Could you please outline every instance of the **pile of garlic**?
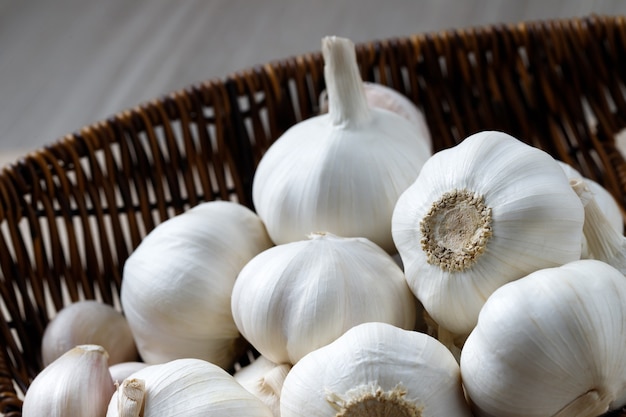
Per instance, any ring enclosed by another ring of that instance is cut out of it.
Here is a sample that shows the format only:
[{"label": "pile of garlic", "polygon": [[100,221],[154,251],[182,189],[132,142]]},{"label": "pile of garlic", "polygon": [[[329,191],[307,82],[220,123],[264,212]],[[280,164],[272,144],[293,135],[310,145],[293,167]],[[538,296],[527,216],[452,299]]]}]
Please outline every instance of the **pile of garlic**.
[{"label": "pile of garlic", "polygon": [[[545,153],[503,132],[485,131],[469,136],[457,146],[432,154],[429,134],[418,109],[382,87],[361,82],[353,44],[345,38],[327,37],[322,41],[327,87],[321,113],[292,127],[271,146],[261,160],[252,186],[256,212],[229,201],[206,202],[157,226],[125,263],[121,295],[124,324],[132,334],[131,355],[113,365],[107,351],[122,343],[101,347],[108,339],[63,338],[80,345],[50,363],[33,382],[24,401],[24,417],[47,414],[52,416],[143,417],[197,415],[291,417],[328,416],[593,417],[626,405],[626,357],[620,350],[626,343],[626,251],[619,206],[602,187]],[[246,348],[254,352],[247,366],[238,364]]]}]

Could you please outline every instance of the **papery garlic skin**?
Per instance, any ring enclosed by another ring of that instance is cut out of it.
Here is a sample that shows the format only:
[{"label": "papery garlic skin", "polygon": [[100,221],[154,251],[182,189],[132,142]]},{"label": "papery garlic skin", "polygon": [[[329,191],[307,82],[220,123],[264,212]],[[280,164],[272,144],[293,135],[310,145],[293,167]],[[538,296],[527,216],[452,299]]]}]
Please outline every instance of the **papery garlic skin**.
[{"label": "papery garlic skin", "polygon": [[160,363],[179,358],[197,358],[207,360],[226,368],[230,367],[240,352],[241,339],[231,315],[230,298],[234,282],[241,269],[256,254],[272,246],[262,221],[249,209],[237,203],[224,201],[214,201],[201,204],[162,223],[149,233],[125,263],[121,291],[121,303],[143,361],[150,364]]},{"label": "papery garlic skin", "polygon": [[254,258],[242,269],[233,288],[232,299],[232,309],[235,322],[242,335],[264,356],[273,362],[294,364],[307,353],[334,340],[354,325],[369,321],[385,322],[407,329],[414,329],[417,313],[416,300],[409,288],[402,272],[391,256],[366,238],[346,238],[327,233],[316,233],[306,240],[276,246],[261,253]]},{"label": "papery garlic skin", "polygon": [[110,305],[94,300],[81,300],[68,305],[59,311],[47,325],[42,337],[41,347],[43,364],[46,366],[67,351],[77,345],[90,344],[100,345],[107,351],[110,365],[122,362],[138,360],[138,352],[129,326],[123,314]]},{"label": "papery garlic skin", "polygon": [[369,107],[365,98],[353,44],[349,40],[336,37],[324,37],[322,44],[329,101],[329,112],[302,121],[292,126],[269,147],[259,163],[254,176],[252,194],[255,209],[265,224],[274,244],[282,244],[305,239],[308,234],[318,231],[327,231],[344,237],[366,237],[390,253],[396,253],[389,225],[395,203],[401,192],[413,182],[423,163],[431,153],[426,141],[420,139],[418,131],[412,123],[391,111]]},{"label": "papery garlic skin", "polygon": [[38,374],[30,385],[24,397],[21,416],[26,417],[72,417],[76,416],[85,417],[105,417],[108,403],[115,390],[114,384],[108,370],[108,354],[101,346],[93,345],[80,345],[71,349],[53,361]]},{"label": "papery garlic skin", "polygon": [[580,260],[562,266],[538,271],[501,287],[492,294],[483,307],[477,325],[464,344],[460,365],[463,382],[477,417],[540,417],[550,416],[593,417],[623,406],[626,402],[626,357],[623,350],[626,345],[626,281],[621,273],[607,264],[596,260]]},{"label": "papery garlic skin", "polygon": [[574,179],[570,181],[572,188],[580,198],[585,210],[585,219],[583,229],[586,245],[586,258],[595,259],[605,262],[619,270],[622,274],[626,274],[626,237],[616,229],[598,203],[596,195],[592,190],[587,180],[581,179]]},{"label": "papery garlic skin", "polygon": [[428,313],[440,326],[457,335],[467,335],[475,325],[480,309],[489,295],[500,286],[542,268],[560,265],[580,258],[583,232],[584,210],[580,201],[570,188],[567,177],[557,162],[545,152],[528,145],[505,133],[493,131],[475,133],[456,146],[436,153],[424,165],[417,179],[398,199],[392,219],[392,234],[402,260],[409,285]]},{"label": "papery garlic skin", "polygon": [[291,368],[291,364],[277,364],[262,356],[260,356],[252,362],[239,370],[233,374],[234,379],[242,385],[247,390],[258,398],[272,410],[274,417],[280,417],[280,394],[285,379]]},{"label": "papery garlic skin", "polygon": [[[272,417],[272,412],[264,403],[246,390],[229,374],[223,369],[212,363],[199,359],[183,358],[156,365],[151,365],[129,376],[128,380],[141,380],[145,389],[143,417],[235,416],[258,417]],[[110,398],[106,417],[124,417],[119,414],[120,395],[124,393],[118,390]]]},{"label": "papery garlic skin", "polygon": [[599,207],[606,217],[607,220],[621,235],[624,230],[624,218],[620,207],[617,201],[609,191],[597,182],[585,177],[579,172],[568,164],[561,161],[559,161],[567,176],[571,180],[583,179]]},{"label": "papery garlic skin", "polygon": [[332,343],[309,353],[293,366],[284,382],[281,397],[281,417],[325,417],[362,415],[391,416],[467,417],[471,415],[463,394],[458,364],[448,350],[434,338],[422,333],[400,329],[389,324],[370,322],[355,326]]}]

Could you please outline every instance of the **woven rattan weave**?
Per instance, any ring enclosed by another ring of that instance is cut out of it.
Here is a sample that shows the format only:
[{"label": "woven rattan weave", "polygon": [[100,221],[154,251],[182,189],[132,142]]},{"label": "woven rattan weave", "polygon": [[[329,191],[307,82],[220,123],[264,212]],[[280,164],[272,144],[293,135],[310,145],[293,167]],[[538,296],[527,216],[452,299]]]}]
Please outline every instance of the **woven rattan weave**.
[{"label": "woven rattan weave", "polygon": [[[316,113],[319,94],[324,88],[321,53],[313,53],[275,61],[194,85],[86,127],[20,159],[0,172],[0,286],[3,318],[0,322],[0,412],[12,417],[22,416],[20,394],[42,367],[38,348],[44,328],[53,313],[72,301],[93,297],[117,305],[124,261],[151,228],[201,201],[230,198],[251,207],[251,186],[256,164],[269,145],[291,125]],[[626,127],[626,17],[592,16],[575,19],[528,22],[426,33],[357,44],[357,54],[364,79],[386,84],[405,94],[422,108],[431,130],[435,151],[454,145],[473,132],[489,129],[504,131],[545,150],[606,187],[626,208],[626,162],[616,146],[615,136]]]}]

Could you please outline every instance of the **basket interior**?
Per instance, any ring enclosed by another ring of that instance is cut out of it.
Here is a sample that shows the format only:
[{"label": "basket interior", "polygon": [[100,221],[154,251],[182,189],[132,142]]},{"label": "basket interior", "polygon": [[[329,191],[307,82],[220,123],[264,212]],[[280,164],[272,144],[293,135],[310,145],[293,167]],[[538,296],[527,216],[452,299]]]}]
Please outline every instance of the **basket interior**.
[{"label": "basket interior", "polygon": [[[96,298],[118,307],[123,263],[145,235],[161,222],[201,202],[219,199],[236,201],[252,208],[251,187],[255,168],[265,150],[291,125],[318,113],[318,99],[324,87],[322,54],[318,52],[271,62],[231,74],[226,78],[206,81],[117,114],[106,120],[86,127],[20,159],[0,172],[0,284],[2,305],[0,371],[0,412],[13,416],[21,415],[21,395],[41,368],[39,346],[44,327],[57,310],[75,300]],[[405,94],[423,110],[432,134],[434,150],[444,149],[481,130],[501,130],[546,151],[607,188],[626,208],[626,162],[616,146],[615,137],[626,125],[626,23],[622,17],[590,16],[578,19],[542,21],[424,33],[357,44],[357,55],[364,80],[385,84]]]}]

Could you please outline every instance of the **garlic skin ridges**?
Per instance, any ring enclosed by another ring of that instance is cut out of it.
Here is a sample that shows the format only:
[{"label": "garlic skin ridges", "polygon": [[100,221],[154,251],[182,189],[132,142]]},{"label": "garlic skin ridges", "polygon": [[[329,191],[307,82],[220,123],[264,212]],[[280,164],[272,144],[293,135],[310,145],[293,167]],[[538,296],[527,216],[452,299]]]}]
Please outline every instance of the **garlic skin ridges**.
[{"label": "garlic skin ridges", "polygon": [[160,224],[146,236],[125,262],[121,287],[121,303],[142,360],[149,364],[163,363],[178,358],[200,358],[228,369],[248,345],[242,339],[232,318],[230,300],[233,284],[241,269],[255,255],[273,245],[260,218],[251,210],[235,202],[223,201],[204,202]]},{"label": "garlic skin ridges", "polygon": [[389,324],[369,322],[353,327],[332,343],[309,353],[294,365],[284,381],[280,405],[281,417],[389,416],[418,417],[467,417],[472,416],[464,397],[460,376],[459,366],[449,351],[437,340],[423,333],[400,329]]},{"label": "garlic skin ridges", "polygon": [[390,230],[390,220],[397,198],[415,179],[422,165],[431,153],[429,146],[419,136],[418,131],[412,123],[391,111],[368,107],[364,94],[354,44],[347,39],[336,37],[326,37],[321,41],[325,67],[324,72],[328,92],[329,112],[309,118],[293,125],[268,148],[258,164],[253,181],[252,197],[255,209],[265,224],[272,241],[277,245],[305,239],[311,232],[324,231],[347,237],[366,237],[390,253],[396,253]]},{"label": "garlic skin ridges", "polygon": [[476,417],[594,417],[623,406],[626,402],[626,357],[623,350],[626,345],[626,281],[621,273],[606,263],[595,260],[578,260],[559,267],[541,270],[503,286],[494,292],[482,308],[477,325],[465,342],[461,355],[460,367],[464,386],[473,406]]},{"label": "garlic skin ridges", "polygon": [[[229,374],[219,366],[200,359],[182,358],[161,364],[151,365],[131,375],[126,379],[140,381],[143,393],[144,403],[141,417],[157,417],[220,416],[273,417],[271,410],[260,400],[244,388]],[[120,405],[128,403],[127,411],[137,410],[132,401],[126,401],[127,398],[119,399],[120,395],[127,395],[124,390],[119,389],[110,397],[106,417],[131,417],[120,415]]]},{"label": "garlic skin ridges", "polygon": [[366,238],[346,238],[327,233],[313,233],[309,239],[275,246],[257,255],[243,268],[234,285],[231,302],[233,315],[237,327],[246,340],[266,358],[278,364],[286,363],[294,364],[307,353],[334,340],[354,325],[369,321],[386,322],[402,328],[413,329],[417,319],[417,302],[406,282],[403,272],[390,255]]},{"label": "garlic skin ridges", "polygon": [[476,323],[479,311],[489,295],[500,286],[542,268],[556,266],[581,258],[584,212],[581,202],[570,187],[567,177],[557,162],[548,154],[502,132],[484,131],[470,136],[457,145],[434,154],[424,165],[417,179],[398,199],[392,219],[392,234],[402,260],[409,285],[432,319],[441,327],[455,335],[466,336]]},{"label": "garlic skin ridges", "polygon": [[80,345],[71,349],[53,361],[38,374],[30,385],[24,397],[21,416],[26,417],[72,417],[76,416],[87,417],[105,417],[108,403],[115,390],[114,384],[108,370],[108,353],[99,345]]}]

